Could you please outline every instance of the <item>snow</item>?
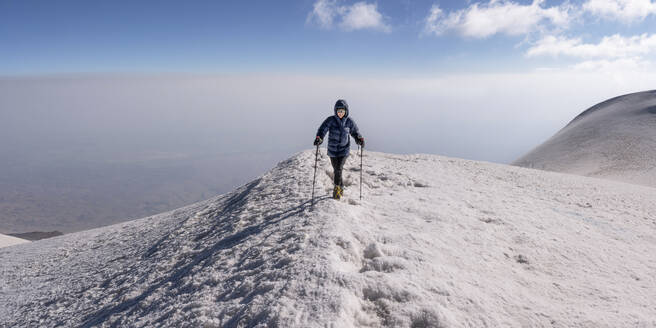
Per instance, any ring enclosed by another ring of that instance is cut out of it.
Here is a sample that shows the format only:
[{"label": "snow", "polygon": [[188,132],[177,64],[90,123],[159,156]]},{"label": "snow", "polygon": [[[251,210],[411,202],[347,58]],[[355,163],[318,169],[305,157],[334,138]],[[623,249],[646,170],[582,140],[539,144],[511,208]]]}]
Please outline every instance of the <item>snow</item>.
[{"label": "snow", "polygon": [[652,327],[656,324],[656,189],[607,180],[429,155],[397,155],[365,151],[363,177],[363,200],[359,200],[359,157],[352,154],[345,166],[345,199],[331,200],[331,167],[323,149],[317,176],[317,201],[312,209],[310,200],[315,152],[310,150],[291,157],[257,179],[229,193],[170,212],[130,222],[0,249],[0,314],[7,326],[144,327]]},{"label": "snow", "polygon": [[28,240],[23,239],[15,237],[2,234],[0,234],[0,248],[14,245],[29,242]]},{"label": "snow", "polygon": [[630,94],[607,100],[586,110],[551,138],[513,163],[514,165],[559,172],[576,174],[656,187],[656,115],[656,90]]}]

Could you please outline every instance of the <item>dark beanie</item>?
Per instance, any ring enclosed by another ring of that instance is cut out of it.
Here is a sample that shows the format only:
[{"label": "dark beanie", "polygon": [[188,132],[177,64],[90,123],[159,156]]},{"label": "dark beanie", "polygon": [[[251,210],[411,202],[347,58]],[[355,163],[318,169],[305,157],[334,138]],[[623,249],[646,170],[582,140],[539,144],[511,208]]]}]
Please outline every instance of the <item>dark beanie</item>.
[{"label": "dark beanie", "polygon": [[334,108],[336,109],[341,108],[348,109],[348,105],[346,101],[342,99],[339,99],[335,104]]}]

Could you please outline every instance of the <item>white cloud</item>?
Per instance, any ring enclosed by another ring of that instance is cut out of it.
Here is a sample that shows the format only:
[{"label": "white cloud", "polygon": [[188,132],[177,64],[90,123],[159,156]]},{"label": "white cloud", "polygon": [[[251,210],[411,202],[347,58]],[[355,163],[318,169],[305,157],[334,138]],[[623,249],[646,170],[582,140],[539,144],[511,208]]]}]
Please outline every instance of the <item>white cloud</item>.
[{"label": "white cloud", "polygon": [[315,22],[324,28],[332,28],[335,16],[339,14],[339,7],[337,6],[335,1],[325,0],[320,0],[315,2],[313,6],[313,10],[308,17],[308,22],[313,21],[317,21]]},{"label": "white cloud", "polygon": [[589,0],[582,5],[583,10],[606,19],[621,21],[625,23],[630,23],[644,20],[649,14],[656,14],[656,3],[649,0]]},{"label": "white cloud", "polygon": [[367,4],[363,2],[358,2],[348,8],[341,24],[344,29],[349,30],[353,30],[369,28],[386,31],[390,30],[389,26],[383,23],[383,16],[378,12],[376,4]]},{"label": "white cloud", "polygon": [[336,27],[348,31],[364,29],[370,29],[388,32],[392,29],[385,22],[384,16],[378,11],[377,4],[369,4],[365,2],[358,2],[348,6],[339,6],[336,0],[318,0],[314,3],[313,10],[308,16],[308,23],[314,22],[323,28],[330,29]]},{"label": "white cloud", "polygon": [[527,51],[526,56],[531,57],[548,55],[555,56],[562,55],[586,59],[612,59],[638,57],[656,53],[656,34],[649,35],[645,34],[629,37],[624,37],[615,33],[615,35],[604,37],[598,44],[584,43],[580,38],[570,39],[565,37],[547,36],[539,41]]},{"label": "white cloud", "polygon": [[491,0],[486,4],[474,3],[467,8],[446,14],[438,5],[433,5],[428,16],[425,21],[425,28],[426,32],[438,35],[451,31],[455,31],[462,35],[471,37],[482,38],[497,34],[518,35],[524,35],[535,31],[544,30],[549,26],[558,29],[567,28],[572,18],[570,12],[572,8],[567,5],[543,8],[544,0],[535,0],[529,5],[522,5],[511,1],[497,0]]},{"label": "white cloud", "polygon": [[652,70],[654,66],[647,58],[651,55],[656,54],[656,34],[649,35],[645,34],[626,37],[617,34],[605,37],[598,43],[585,43],[579,38],[572,39],[560,36],[546,36],[526,51],[526,57],[549,56],[566,56],[584,60],[570,67],[576,71],[598,71],[611,72],[643,70]]}]

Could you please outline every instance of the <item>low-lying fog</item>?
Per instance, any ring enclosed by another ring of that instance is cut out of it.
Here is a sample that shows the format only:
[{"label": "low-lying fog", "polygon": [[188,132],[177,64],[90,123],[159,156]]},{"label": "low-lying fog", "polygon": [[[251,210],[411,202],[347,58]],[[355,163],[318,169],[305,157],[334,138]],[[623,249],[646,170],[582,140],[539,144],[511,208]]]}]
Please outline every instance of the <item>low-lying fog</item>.
[{"label": "low-lying fog", "polygon": [[524,75],[463,75],[431,79],[370,79],[364,78],[257,75],[222,76],[169,74],[165,75],[90,75],[0,78],[0,233],[55,230],[66,232],[82,230],[158,213],[224,193],[254,178],[297,151],[310,148],[317,126],[330,114],[336,98],[345,98],[351,106],[351,117],[355,119],[366,139],[368,149],[396,153],[431,153],[507,164],[549,137],[580,112],[597,103],[620,94],[648,89],[655,79],[647,75],[629,79],[602,79],[597,75],[544,72]]}]

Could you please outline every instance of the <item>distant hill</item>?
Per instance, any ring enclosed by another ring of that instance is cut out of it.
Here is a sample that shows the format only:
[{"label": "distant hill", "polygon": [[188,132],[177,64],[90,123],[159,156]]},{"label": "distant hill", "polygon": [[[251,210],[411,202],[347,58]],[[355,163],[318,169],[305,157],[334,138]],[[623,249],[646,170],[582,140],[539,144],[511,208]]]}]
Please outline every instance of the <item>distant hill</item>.
[{"label": "distant hill", "polygon": [[27,240],[34,241],[63,235],[63,233],[58,231],[43,232],[33,231],[35,232],[19,233],[12,233],[8,234],[8,235]]},{"label": "distant hill", "polygon": [[561,172],[608,179],[656,187],[656,90],[624,95],[604,101],[584,111],[551,138],[514,162],[513,165],[538,169]]}]

